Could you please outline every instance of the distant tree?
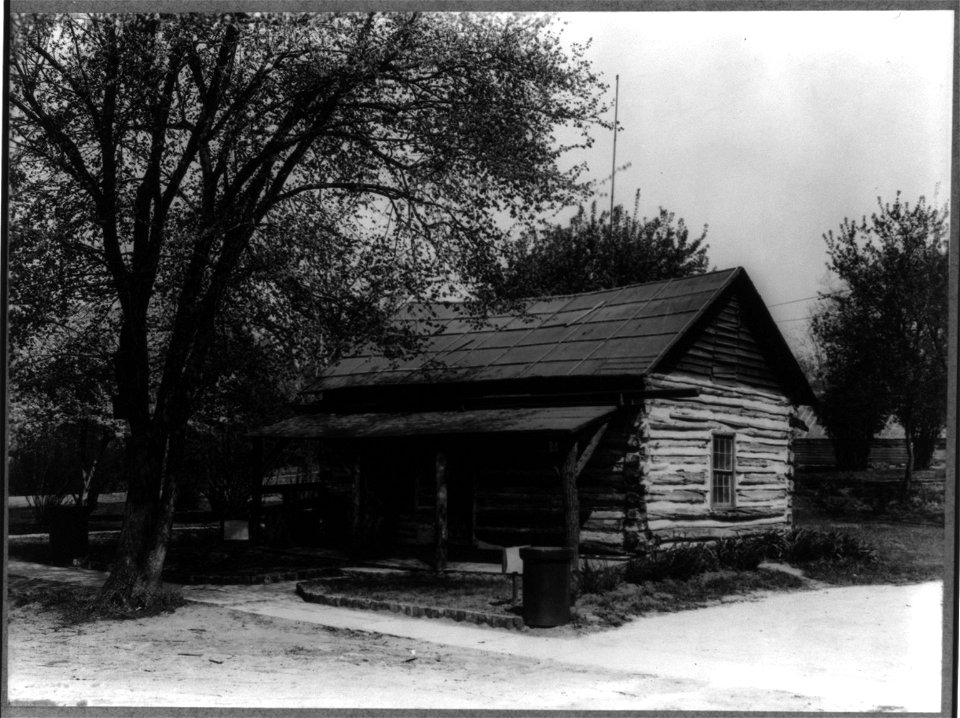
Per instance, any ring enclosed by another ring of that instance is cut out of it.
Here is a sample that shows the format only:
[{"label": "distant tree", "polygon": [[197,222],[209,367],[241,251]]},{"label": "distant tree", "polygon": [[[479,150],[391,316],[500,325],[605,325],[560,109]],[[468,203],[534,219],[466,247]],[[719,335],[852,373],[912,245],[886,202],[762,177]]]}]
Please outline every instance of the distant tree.
[{"label": "distant tree", "polygon": [[894,416],[904,429],[908,456],[903,485],[909,490],[913,469],[929,465],[937,438],[944,427],[946,417],[948,277],[947,236],[947,209],[930,206],[922,196],[914,206],[902,201],[899,192],[892,204],[878,200],[879,211],[858,223],[845,219],[836,235],[832,231],[824,236],[830,260],[828,266],[841,282],[838,291],[823,293],[821,307],[811,327],[825,357],[824,373],[826,388],[822,415],[831,437],[842,437],[846,424],[858,413],[844,406],[873,408],[862,416],[862,427],[876,426],[878,414]]},{"label": "distant tree", "polygon": [[58,254],[59,239],[54,228],[25,222],[22,214],[11,212],[8,249],[10,285],[7,317],[11,350],[8,358],[10,423],[11,488],[56,503],[66,494],[72,494],[78,504],[93,507],[97,502],[103,458],[109,448],[122,434],[123,425],[112,417],[112,382],[108,364],[113,346],[110,340],[116,317],[108,305],[100,306],[95,299],[101,288],[86,281],[77,281],[88,269],[81,255],[64,262]]},{"label": "distant tree", "polygon": [[509,299],[556,294],[574,293],[615,287],[667,278],[688,276],[708,271],[706,226],[700,237],[691,241],[683,219],[675,220],[675,214],[661,207],[658,216],[638,218],[639,191],[631,215],[621,205],[614,208],[612,224],[609,212],[598,215],[595,201],[588,215],[583,205],[567,226],[555,225],[526,234],[508,248],[501,295]]},{"label": "distant tree", "polygon": [[873,438],[884,426],[891,411],[889,396],[880,387],[885,387],[885,380],[876,361],[877,338],[855,305],[838,306],[828,299],[813,318],[812,329],[818,351],[811,367],[811,384],[820,400],[816,413],[832,443],[837,467],[846,470],[862,470],[867,468]]}]

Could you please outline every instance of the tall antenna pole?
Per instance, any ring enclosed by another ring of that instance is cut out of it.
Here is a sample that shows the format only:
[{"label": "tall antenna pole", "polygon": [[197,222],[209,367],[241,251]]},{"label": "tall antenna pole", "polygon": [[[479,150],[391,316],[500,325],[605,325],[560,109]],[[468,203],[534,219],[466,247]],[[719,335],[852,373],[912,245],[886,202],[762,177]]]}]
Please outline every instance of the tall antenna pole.
[{"label": "tall antenna pole", "polygon": [[618,106],[619,84],[619,76],[617,73],[615,81],[615,110],[613,144],[613,153],[611,178],[610,223],[611,237],[613,232],[613,219],[615,195],[616,152],[617,136]]}]

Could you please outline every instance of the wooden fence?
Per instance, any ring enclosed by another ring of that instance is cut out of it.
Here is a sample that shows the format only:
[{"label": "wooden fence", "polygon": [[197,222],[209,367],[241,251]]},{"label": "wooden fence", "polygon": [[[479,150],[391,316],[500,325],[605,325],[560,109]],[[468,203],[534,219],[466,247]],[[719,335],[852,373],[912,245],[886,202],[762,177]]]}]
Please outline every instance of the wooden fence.
[{"label": "wooden fence", "polygon": [[[795,464],[800,467],[826,468],[836,465],[831,440],[827,438],[801,438],[794,441]],[[906,464],[906,450],[905,441],[901,438],[894,439],[876,439],[872,442],[869,460],[871,464],[880,465],[901,466]],[[941,440],[934,452],[933,465],[938,465],[944,461],[945,451],[945,441]]]}]

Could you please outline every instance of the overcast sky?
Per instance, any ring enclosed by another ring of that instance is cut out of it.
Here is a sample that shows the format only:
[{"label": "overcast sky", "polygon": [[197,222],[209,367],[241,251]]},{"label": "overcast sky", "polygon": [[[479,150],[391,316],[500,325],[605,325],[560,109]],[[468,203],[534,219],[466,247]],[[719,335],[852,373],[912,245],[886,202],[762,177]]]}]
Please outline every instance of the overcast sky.
[{"label": "overcast sky", "polygon": [[[952,75],[952,15],[944,11],[858,11],[854,12],[761,12],[565,13],[564,37],[577,42],[594,39],[587,56],[613,90],[615,74],[620,75],[618,165],[631,164],[616,178],[616,202],[632,206],[635,189],[641,188],[641,215],[652,216],[661,205],[685,219],[693,234],[709,223],[710,258],[717,268],[744,266],[769,306],[814,296],[827,277],[823,233],[837,228],[846,216],[859,218],[874,211],[877,196],[892,200],[898,188],[911,203],[923,194],[931,201],[939,183],[939,205],[949,200]],[[805,330],[806,321],[789,321],[807,316],[813,302],[803,301],[771,308],[787,338]],[[587,161],[594,179],[610,176],[612,135],[599,137],[593,150],[574,159]]]}]

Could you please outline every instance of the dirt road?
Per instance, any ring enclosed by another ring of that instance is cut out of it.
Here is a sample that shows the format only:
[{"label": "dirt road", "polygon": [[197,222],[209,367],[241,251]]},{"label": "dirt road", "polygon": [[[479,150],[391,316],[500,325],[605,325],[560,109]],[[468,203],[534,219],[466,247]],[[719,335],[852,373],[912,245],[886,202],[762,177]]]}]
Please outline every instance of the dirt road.
[{"label": "dirt road", "polygon": [[[584,636],[519,633],[417,619],[399,623],[390,614],[366,614],[368,632],[318,625],[324,607],[289,602],[275,586],[259,600],[236,606],[190,605],[170,615],[139,621],[97,623],[58,629],[53,617],[27,606],[10,610],[9,634],[9,699],[15,701],[78,705],[412,708],[743,710],[939,710],[940,583],[907,586],[874,586],[778,594],[753,601],[643,618],[619,629]],[[279,608],[308,620],[276,617]],[[337,623],[339,613],[326,613],[328,623]],[[361,620],[352,611],[342,622]]]}]

